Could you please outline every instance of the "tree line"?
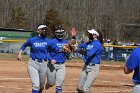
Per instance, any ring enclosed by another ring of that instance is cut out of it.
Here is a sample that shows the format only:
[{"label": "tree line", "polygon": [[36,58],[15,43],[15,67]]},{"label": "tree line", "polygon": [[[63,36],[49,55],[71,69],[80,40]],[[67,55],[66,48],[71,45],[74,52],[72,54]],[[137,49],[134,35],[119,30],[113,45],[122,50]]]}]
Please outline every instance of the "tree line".
[{"label": "tree line", "polygon": [[[134,41],[139,43],[140,41],[139,36],[140,38],[140,8],[139,3],[140,5],[140,0],[1,0],[0,5],[0,27],[11,28],[23,29],[32,30],[36,30],[37,26],[40,24],[51,22],[58,23],[58,24],[63,23],[68,33],[72,27],[75,27],[80,35],[82,35],[87,29],[91,29],[94,28],[98,29],[102,32],[105,39],[109,39],[108,38],[112,40],[117,39],[120,41],[125,42],[130,42]],[[55,18],[51,18],[51,16],[53,17]]]}]

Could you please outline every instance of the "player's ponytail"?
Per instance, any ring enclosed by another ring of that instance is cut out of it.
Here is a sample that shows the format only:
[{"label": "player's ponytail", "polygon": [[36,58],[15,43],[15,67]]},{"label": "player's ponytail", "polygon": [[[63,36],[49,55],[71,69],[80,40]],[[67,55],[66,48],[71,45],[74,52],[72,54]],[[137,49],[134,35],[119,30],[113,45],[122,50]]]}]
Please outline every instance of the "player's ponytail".
[{"label": "player's ponytail", "polygon": [[99,36],[97,37],[101,44],[103,45],[104,44],[103,40],[103,36],[101,32],[97,29],[96,31],[99,33]]}]

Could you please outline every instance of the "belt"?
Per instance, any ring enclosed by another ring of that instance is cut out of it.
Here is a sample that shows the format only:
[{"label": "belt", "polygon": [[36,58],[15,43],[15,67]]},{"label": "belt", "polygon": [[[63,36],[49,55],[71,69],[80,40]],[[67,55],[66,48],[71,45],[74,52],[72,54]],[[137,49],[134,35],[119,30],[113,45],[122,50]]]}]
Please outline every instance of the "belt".
[{"label": "belt", "polygon": [[66,62],[57,62],[54,64],[64,64]]},{"label": "belt", "polygon": [[136,82],[133,84],[137,85],[140,84],[140,82]]},{"label": "belt", "polygon": [[95,66],[95,63],[84,63],[87,65],[91,66]]},{"label": "belt", "polygon": [[30,59],[38,62],[43,62],[48,60],[46,59],[36,59],[32,58]]}]

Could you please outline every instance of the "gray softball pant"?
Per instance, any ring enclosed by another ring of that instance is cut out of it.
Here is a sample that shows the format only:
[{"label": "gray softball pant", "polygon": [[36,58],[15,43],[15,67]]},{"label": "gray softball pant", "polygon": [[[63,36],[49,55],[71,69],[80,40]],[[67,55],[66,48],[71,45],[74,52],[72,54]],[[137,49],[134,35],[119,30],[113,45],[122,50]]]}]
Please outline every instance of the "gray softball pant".
[{"label": "gray softball pant", "polygon": [[46,61],[42,62],[38,62],[30,59],[28,63],[28,73],[32,83],[32,88],[33,90],[42,91],[44,88],[45,81],[46,77],[47,67],[47,62]]},{"label": "gray softball pant", "polygon": [[82,70],[81,75],[79,80],[77,89],[78,93],[88,93],[92,84],[95,80],[97,77],[99,73],[99,64],[95,64],[94,66],[88,65],[85,64]]},{"label": "gray softball pant", "polygon": [[54,85],[56,81],[56,87],[62,88],[63,82],[64,82],[66,69],[65,68],[65,63],[61,64],[54,64],[54,65],[50,63],[52,62],[48,62],[47,69],[47,84],[46,85],[51,87],[54,86]]},{"label": "gray softball pant", "polygon": [[140,93],[140,84],[134,84],[134,86],[132,90],[132,93]]}]

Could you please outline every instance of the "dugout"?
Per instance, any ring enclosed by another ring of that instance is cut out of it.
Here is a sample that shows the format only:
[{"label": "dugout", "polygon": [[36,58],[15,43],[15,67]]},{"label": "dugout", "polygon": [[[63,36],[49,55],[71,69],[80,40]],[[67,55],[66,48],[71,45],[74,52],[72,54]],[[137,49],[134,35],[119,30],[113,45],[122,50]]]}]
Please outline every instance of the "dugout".
[{"label": "dugout", "polygon": [[0,44],[0,52],[3,53],[17,53],[20,47],[23,43],[23,42],[27,41],[25,40],[27,39],[34,36],[34,34],[35,36],[34,31],[30,31],[21,29],[17,29],[7,28],[9,29],[5,28],[0,28],[0,41],[1,39]]}]

